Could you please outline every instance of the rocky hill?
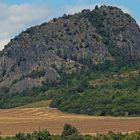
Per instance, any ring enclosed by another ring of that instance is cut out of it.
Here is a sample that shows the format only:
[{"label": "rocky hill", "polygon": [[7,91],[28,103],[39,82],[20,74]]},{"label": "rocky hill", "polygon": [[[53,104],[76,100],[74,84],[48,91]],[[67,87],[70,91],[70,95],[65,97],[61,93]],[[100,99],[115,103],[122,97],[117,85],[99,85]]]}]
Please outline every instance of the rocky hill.
[{"label": "rocky hill", "polygon": [[97,65],[109,63],[119,66],[130,64],[135,62],[140,59],[140,29],[136,22],[129,14],[123,13],[121,9],[115,7],[107,6],[103,6],[99,7],[97,5],[93,11],[88,10],[84,10],[81,12],[74,15],[64,15],[58,19],[54,18],[54,19],[48,22],[38,26],[32,27],[23,32],[10,41],[10,43],[6,45],[4,50],[0,54],[0,87],[6,89],[6,92],[11,95],[19,93],[27,89],[31,89],[34,87],[39,87],[48,82],[58,81],[65,72],[66,75],[73,74],[84,73],[90,69],[94,69]]}]

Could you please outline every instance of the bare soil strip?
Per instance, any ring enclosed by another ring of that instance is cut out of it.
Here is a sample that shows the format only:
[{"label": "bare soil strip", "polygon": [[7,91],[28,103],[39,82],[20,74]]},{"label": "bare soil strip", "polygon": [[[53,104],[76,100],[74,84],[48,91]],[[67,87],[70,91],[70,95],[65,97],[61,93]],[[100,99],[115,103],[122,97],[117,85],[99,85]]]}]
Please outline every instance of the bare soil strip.
[{"label": "bare soil strip", "polygon": [[14,109],[0,110],[0,135],[6,136],[11,135],[9,136],[14,135],[19,132],[29,133],[35,130],[46,128],[53,134],[57,134],[61,133],[64,124],[67,123],[71,124],[77,127],[82,134],[107,133],[106,132],[110,131],[119,132],[129,132],[136,131],[140,130],[140,117],[100,117],[81,115],[69,114],[63,113],[59,111],[56,109],[42,107],[40,108],[18,108]]}]

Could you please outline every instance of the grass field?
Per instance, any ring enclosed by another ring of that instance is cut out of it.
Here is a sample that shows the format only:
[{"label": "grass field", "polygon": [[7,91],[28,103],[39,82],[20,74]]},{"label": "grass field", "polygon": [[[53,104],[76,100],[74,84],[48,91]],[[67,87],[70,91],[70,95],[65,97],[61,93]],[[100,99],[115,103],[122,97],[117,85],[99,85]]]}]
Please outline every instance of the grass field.
[{"label": "grass field", "polygon": [[44,107],[48,107],[51,101],[52,100],[43,100],[45,101],[41,101],[33,103],[31,103],[17,108],[20,108],[18,109],[29,108],[35,108]]},{"label": "grass field", "polygon": [[120,132],[128,132],[140,130],[140,118],[135,118],[131,117],[127,118],[119,117],[100,117],[81,115],[69,114],[63,113],[57,110],[58,109],[54,109],[47,107],[43,107],[49,104],[48,100],[36,103],[30,104],[27,106],[12,109],[0,110],[0,135],[6,136],[9,135],[13,135],[19,132],[23,132],[27,133],[31,132],[35,130],[46,128],[53,134],[57,134],[61,132],[62,128],[65,123],[69,123],[77,127],[82,134],[93,134],[98,132],[99,133],[104,133],[109,131]]}]

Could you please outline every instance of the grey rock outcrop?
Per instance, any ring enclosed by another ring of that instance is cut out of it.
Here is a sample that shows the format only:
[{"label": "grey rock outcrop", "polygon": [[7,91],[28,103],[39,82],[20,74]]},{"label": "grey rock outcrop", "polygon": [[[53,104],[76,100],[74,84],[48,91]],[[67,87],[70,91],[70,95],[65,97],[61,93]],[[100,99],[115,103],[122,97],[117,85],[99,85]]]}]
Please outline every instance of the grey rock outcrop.
[{"label": "grey rock outcrop", "polygon": [[[0,87],[6,87],[10,88],[10,93],[16,92],[20,92],[27,88],[31,88],[35,86],[39,86],[47,80],[55,80],[60,77],[60,71],[64,71],[66,73],[74,73],[79,72],[84,69],[88,69],[88,64],[98,64],[103,63],[106,61],[111,61],[115,62],[116,59],[111,51],[112,48],[119,49],[120,52],[124,54],[129,58],[134,60],[140,58],[140,29],[133,18],[132,18],[127,14],[124,13],[119,9],[115,7],[101,6],[101,7],[92,11],[88,10],[84,10],[80,13],[73,15],[64,16],[60,18],[51,20],[47,23],[38,26],[32,27],[23,32],[18,36],[11,40],[9,44],[6,45],[4,50],[0,54]],[[30,75],[34,72],[40,73],[43,71],[46,73],[33,79]]]}]

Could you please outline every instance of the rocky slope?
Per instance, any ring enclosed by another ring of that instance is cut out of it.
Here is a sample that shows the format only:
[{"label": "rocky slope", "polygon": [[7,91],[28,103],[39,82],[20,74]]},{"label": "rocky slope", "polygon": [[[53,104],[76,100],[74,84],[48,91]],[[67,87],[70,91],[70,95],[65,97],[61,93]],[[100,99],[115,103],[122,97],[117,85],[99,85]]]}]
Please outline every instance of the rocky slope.
[{"label": "rocky slope", "polygon": [[62,72],[69,74],[73,73],[77,73],[85,71],[95,65],[103,63],[109,61],[114,64],[120,61],[125,61],[126,63],[140,59],[140,29],[133,18],[128,15],[124,13],[119,9],[115,7],[107,6],[101,6],[100,8],[96,7],[93,11],[88,10],[84,10],[80,13],[73,15],[65,15],[57,19],[54,19],[48,22],[38,26],[32,27],[23,32],[18,36],[11,40],[9,44],[6,45],[4,50],[0,54],[0,87],[8,87],[10,93],[15,93],[23,91],[25,89],[40,86],[42,85],[42,82],[50,81],[54,81],[60,77]]}]

